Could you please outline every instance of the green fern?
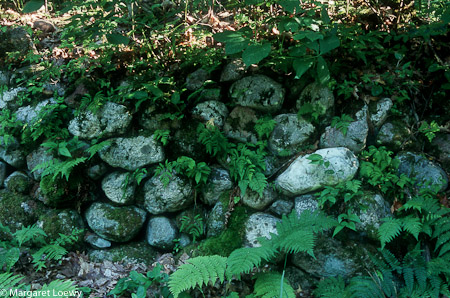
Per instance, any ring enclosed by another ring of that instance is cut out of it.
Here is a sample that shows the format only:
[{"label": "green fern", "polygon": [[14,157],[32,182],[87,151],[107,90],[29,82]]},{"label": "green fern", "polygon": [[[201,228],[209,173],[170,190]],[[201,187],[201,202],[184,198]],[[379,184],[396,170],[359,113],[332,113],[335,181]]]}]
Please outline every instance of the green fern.
[{"label": "green fern", "polygon": [[177,298],[181,292],[199,286],[199,287],[210,282],[214,283],[218,278],[222,284],[225,278],[226,264],[226,258],[216,255],[211,256],[202,256],[194,258],[188,260],[186,264],[181,265],[170,277],[169,282],[169,288],[174,297]]},{"label": "green fern", "polygon": [[[263,273],[256,275],[256,281],[254,287],[254,292],[257,297],[268,298],[278,297],[279,298],[294,298],[296,297],[294,289],[290,285],[286,280],[282,278],[282,275],[276,272],[270,272],[266,273]],[[279,292],[281,287],[282,294]]]},{"label": "green fern", "polygon": [[206,151],[210,155],[219,157],[220,158],[224,157],[228,152],[230,148],[230,144],[227,138],[222,134],[218,128],[213,125],[209,124],[199,124],[197,129],[198,137],[198,141],[205,145]]},{"label": "green fern", "polygon": [[[5,290],[15,291],[17,289],[21,289],[24,285],[25,284],[20,284],[20,281],[25,277],[18,275],[13,275],[13,273],[0,273],[0,289]],[[9,291],[8,294],[4,296],[9,298]]]},{"label": "green fern", "polygon": [[73,284],[73,281],[69,280],[55,280],[48,284],[44,284],[42,287],[41,291],[44,292],[55,293],[57,297],[78,297],[80,292],[77,287]]},{"label": "green fern", "polygon": [[32,171],[33,172],[42,169],[44,170],[41,176],[52,175],[52,180],[55,180],[59,175],[64,178],[68,181],[71,173],[74,168],[80,164],[84,163],[88,158],[84,157],[77,158],[71,159],[65,161],[61,161],[54,159],[47,161],[37,165]]},{"label": "green fern", "polygon": [[346,290],[345,282],[343,278],[340,276],[336,277],[338,278],[332,277],[321,280],[318,284],[317,287],[314,291],[314,297],[329,298],[337,298],[335,297],[345,298],[349,297],[349,293]]},{"label": "green fern", "polygon": [[378,234],[381,242],[381,246],[383,249],[385,245],[390,242],[401,233],[402,227],[402,223],[400,219],[390,218],[385,218],[383,219],[384,223],[379,227]]},{"label": "green fern", "polygon": [[255,267],[261,266],[260,265],[263,260],[267,261],[275,256],[276,250],[269,246],[260,246],[262,247],[245,248],[241,248],[233,251],[230,255],[227,260],[227,276],[235,276],[239,279],[241,273],[248,273]]}]

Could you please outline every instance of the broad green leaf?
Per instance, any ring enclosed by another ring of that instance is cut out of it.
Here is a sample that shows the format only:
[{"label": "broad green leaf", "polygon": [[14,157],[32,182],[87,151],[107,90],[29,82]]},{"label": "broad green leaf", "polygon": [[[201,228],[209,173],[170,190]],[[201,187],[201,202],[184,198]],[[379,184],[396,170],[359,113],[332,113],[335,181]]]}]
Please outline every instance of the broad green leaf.
[{"label": "broad green leaf", "polygon": [[244,39],[241,32],[231,31],[224,31],[226,32],[217,33],[213,35],[214,40],[218,42],[224,43],[233,42],[242,42]]},{"label": "broad green leaf", "polygon": [[298,12],[302,11],[299,4],[301,3],[297,0],[282,0],[277,3],[280,5],[284,8],[284,10],[290,13]]},{"label": "broad green leaf", "polygon": [[139,100],[148,98],[148,93],[144,91],[137,91],[132,93],[131,92],[131,97]]},{"label": "broad green leaf", "polygon": [[28,2],[27,2],[24,7],[22,11],[24,13],[28,13],[36,11],[40,9],[44,4],[44,0],[32,0]]},{"label": "broad green leaf", "polygon": [[298,46],[292,47],[289,49],[290,51],[289,55],[293,57],[301,57],[303,58],[306,54],[307,47],[304,45],[300,45]]},{"label": "broad green leaf", "polygon": [[300,40],[304,38],[306,38],[311,41],[313,41],[324,38],[322,34],[317,32],[311,31],[302,31],[304,32],[300,32],[294,35],[293,38],[295,40]]},{"label": "broad green leaf", "polygon": [[317,60],[317,73],[320,84],[325,84],[329,81],[330,77],[330,76],[327,64],[325,60],[320,56],[319,56]]},{"label": "broad green leaf", "polygon": [[67,147],[61,147],[59,148],[58,149],[58,153],[63,156],[69,157],[73,157],[72,156],[70,152]]},{"label": "broad green leaf", "polygon": [[299,23],[298,18],[292,18],[286,17],[281,21],[280,22],[280,27],[286,31],[296,32],[299,28]]},{"label": "broad green leaf", "polygon": [[340,46],[340,41],[338,37],[334,35],[326,37],[322,40],[319,40],[320,50],[320,54],[322,55]]},{"label": "broad green leaf", "polygon": [[326,24],[330,24],[330,19],[326,8],[324,7],[323,6],[321,13],[321,18],[323,23]]},{"label": "broad green leaf", "polygon": [[244,39],[243,41],[235,42],[229,42],[225,44],[225,52],[227,55],[231,55],[242,52],[244,49],[248,47],[248,43],[249,41]]},{"label": "broad green leaf", "polygon": [[296,72],[296,74],[295,79],[299,79],[313,64],[313,61],[314,60],[306,58],[308,59],[298,59],[294,60],[293,65],[293,67]]},{"label": "broad green leaf", "polygon": [[243,53],[242,56],[244,63],[248,66],[252,64],[256,64],[260,62],[260,61],[268,56],[271,50],[271,44],[269,43],[264,43],[266,44],[258,45],[252,45],[247,48]]},{"label": "broad green leaf", "polygon": [[113,34],[107,34],[106,37],[109,43],[113,44],[114,45],[121,45],[119,44],[127,45],[130,41],[131,40],[127,37],[121,34],[111,33]]}]

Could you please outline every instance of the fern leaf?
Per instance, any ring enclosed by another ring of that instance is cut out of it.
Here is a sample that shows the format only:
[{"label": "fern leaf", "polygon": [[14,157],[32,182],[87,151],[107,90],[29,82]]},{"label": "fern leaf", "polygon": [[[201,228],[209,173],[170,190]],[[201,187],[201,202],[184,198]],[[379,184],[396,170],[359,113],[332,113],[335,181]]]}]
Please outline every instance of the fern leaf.
[{"label": "fern leaf", "polygon": [[13,275],[13,273],[0,273],[0,289],[6,289],[4,290],[10,289],[14,290],[23,286],[23,284],[19,284],[20,282],[24,277],[19,275]]},{"label": "fern leaf", "polygon": [[402,228],[401,224],[401,220],[390,218],[385,218],[383,219],[384,223],[379,227],[378,233],[381,243],[381,248],[383,249],[386,243],[390,242],[391,241],[400,234]]},{"label": "fern leaf", "polygon": [[260,247],[246,248],[241,248],[233,251],[230,255],[227,260],[227,276],[231,276],[235,275],[238,279],[241,273],[249,273],[255,266],[257,267],[261,264],[262,260],[268,260],[272,258],[275,254],[276,250],[268,246],[264,245]]},{"label": "fern leaf", "polygon": [[[278,273],[274,272],[269,272],[267,273],[262,273],[257,275],[257,279],[255,283],[254,289],[254,293],[259,297],[266,298],[271,298],[275,297],[284,298],[295,298],[295,292],[291,286],[287,283],[284,278],[282,283],[282,275]],[[282,296],[280,297],[280,290],[282,291]],[[281,289],[281,283],[284,287]]]},{"label": "fern leaf", "polygon": [[181,265],[170,277],[168,285],[171,293],[173,294],[174,298],[178,298],[179,294],[186,290],[195,288],[197,286],[201,287],[203,284],[207,284],[209,282],[214,282],[218,279],[223,283],[225,276],[226,262],[226,258],[216,255],[211,256],[202,256],[194,258],[188,260],[186,264]]},{"label": "fern leaf", "polygon": [[418,240],[419,233],[422,231],[422,223],[421,223],[419,218],[418,217],[410,216],[402,219],[402,224],[403,230],[404,230],[410,233]]},{"label": "fern leaf", "polygon": [[414,272],[413,268],[411,268],[405,267],[407,268],[403,268],[403,277],[405,281],[406,288],[409,296],[412,294],[414,286]]},{"label": "fern leaf", "polygon": [[326,298],[334,298],[339,297],[344,298],[348,297],[348,293],[346,292],[344,279],[340,276],[339,275],[336,279],[335,277],[326,278],[322,280],[318,283],[317,287],[314,291],[314,295],[315,297]]},{"label": "fern leaf", "polygon": [[442,257],[443,256],[450,251],[450,242],[445,243],[442,247],[441,247],[439,252],[438,257]]},{"label": "fern leaf", "polygon": [[315,238],[314,234],[310,231],[304,230],[296,230],[298,231],[293,231],[287,235],[283,237],[279,237],[279,239],[276,244],[279,249],[288,253],[306,252],[314,258],[313,250],[315,242]]},{"label": "fern leaf", "polygon": [[20,249],[16,247],[12,247],[8,249],[4,249],[0,250],[0,269],[4,265],[6,265],[6,270],[9,272],[12,267],[16,264],[19,259],[20,255]]},{"label": "fern leaf", "polygon": [[449,242],[450,238],[450,231],[438,236],[440,237],[437,239],[435,247],[435,251],[437,251],[440,246],[444,244]]},{"label": "fern leaf", "polygon": [[13,235],[17,242],[18,242],[18,246],[20,247],[25,243],[31,240],[35,242],[43,242],[43,237],[47,236],[45,232],[34,224],[30,226],[26,227],[22,227],[21,229],[16,231]]},{"label": "fern leaf", "polygon": [[[36,253],[32,254],[33,260],[34,263],[37,271],[41,270],[41,269],[46,267],[45,264],[45,260],[60,260],[67,252],[67,250],[63,247],[59,245],[55,244],[49,244],[39,249]],[[44,257],[44,260],[41,259]]]},{"label": "fern leaf", "polygon": [[352,278],[348,288],[351,297],[366,298],[385,298],[384,294],[380,290],[378,286],[372,278],[366,277],[356,277]]}]

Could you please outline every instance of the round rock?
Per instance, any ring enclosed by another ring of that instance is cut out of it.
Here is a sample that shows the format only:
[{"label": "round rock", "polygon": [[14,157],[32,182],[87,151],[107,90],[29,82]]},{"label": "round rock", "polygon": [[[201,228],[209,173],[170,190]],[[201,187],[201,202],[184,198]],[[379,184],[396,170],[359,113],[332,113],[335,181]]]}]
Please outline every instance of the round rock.
[{"label": "round rock", "polygon": [[85,215],[87,223],[92,230],[101,237],[108,240],[118,242],[126,242],[134,238],[141,229],[146,217],[146,212],[139,208],[133,206],[121,207],[116,207],[109,204],[96,202],[91,205],[87,210]]},{"label": "round rock", "polygon": [[275,234],[277,233],[276,228],[276,224],[281,220],[267,213],[257,212],[259,213],[252,214],[247,221],[245,225],[245,245],[249,247],[257,247],[261,246],[258,240],[259,237],[264,237],[271,240],[271,233]]},{"label": "round rock", "polygon": [[126,205],[127,204],[131,204],[134,198],[135,189],[135,185],[130,173],[118,172],[114,172],[107,175],[102,181],[102,189],[107,197],[112,201],[118,204]]},{"label": "round rock", "polygon": [[226,191],[232,189],[232,183],[229,172],[225,169],[216,166],[211,167],[211,171],[206,184],[202,189],[202,195],[201,200],[205,203],[209,205],[214,205],[219,199],[222,194]]},{"label": "round rock", "polygon": [[145,137],[141,136],[128,138],[116,138],[110,139],[111,144],[99,151],[99,155],[102,160],[111,166],[125,169],[129,171],[134,171],[141,167],[143,167],[147,165],[164,161],[164,154],[162,146],[156,141],[154,140],[153,135],[150,137]]},{"label": "round rock", "polygon": [[227,108],[225,104],[221,102],[212,100],[210,101],[203,102],[194,107],[192,113],[193,117],[197,118],[204,122],[212,121],[216,127],[222,128],[224,124],[225,120],[229,113]]},{"label": "round rock", "polygon": [[167,217],[159,216],[158,217],[154,217],[149,220],[147,231],[147,242],[152,246],[161,249],[165,250],[173,248],[174,244],[174,240],[177,238],[178,232],[175,223]]}]

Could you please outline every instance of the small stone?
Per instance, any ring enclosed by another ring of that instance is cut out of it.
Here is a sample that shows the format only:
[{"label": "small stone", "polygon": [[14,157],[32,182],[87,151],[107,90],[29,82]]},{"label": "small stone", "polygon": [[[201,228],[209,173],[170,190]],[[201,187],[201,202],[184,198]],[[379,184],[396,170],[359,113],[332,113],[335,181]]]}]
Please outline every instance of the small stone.
[{"label": "small stone", "polygon": [[306,194],[295,198],[295,205],[294,209],[295,209],[298,216],[300,216],[303,212],[307,210],[311,212],[311,213],[316,211],[319,209],[318,202],[316,196],[315,196],[311,194]]},{"label": "small stone", "polygon": [[111,242],[107,240],[102,238],[95,234],[91,234],[85,237],[85,242],[86,242],[96,249],[103,249],[111,247]]},{"label": "small stone", "polygon": [[200,68],[194,72],[188,75],[186,81],[186,88],[191,91],[194,91],[200,89],[203,85],[209,78],[209,73],[205,70]]},{"label": "small stone", "polygon": [[276,216],[281,217],[282,215],[286,215],[290,214],[294,206],[294,204],[292,201],[280,199],[278,200],[277,200],[269,207],[267,211],[268,211],[275,214]]},{"label": "small stone", "polygon": [[102,189],[107,197],[113,202],[122,205],[130,204],[134,201],[135,185],[130,173],[118,172],[114,172],[107,175],[102,181]]},{"label": "small stone", "polygon": [[272,239],[270,233],[277,234],[276,228],[276,224],[281,220],[266,213],[259,212],[251,215],[247,221],[245,225],[245,245],[249,247],[260,247],[261,245],[258,240],[259,237],[264,237],[268,239]]},{"label": "small stone", "polygon": [[224,124],[225,120],[228,115],[228,110],[225,104],[221,102],[217,101],[207,101],[201,103],[194,107],[192,113],[193,117],[197,118],[205,122],[212,122],[216,127],[222,128]]},{"label": "small stone", "polygon": [[225,66],[221,74],[220,81],[220,82],[224,82],[235,81],[241,78],[242,78],[245,73],[246,66],[242,59],[234,59],[231,61]]},{"label": "small stone", "polygon": [[160,249],[167,250],[173,248],[175,244],[174,241],[178,235],[178,231],[174,222],[168,218],[161,216],[157,216],[159,217],[154,217],[150,219],[148,224],[147,231],[147,242],[152,246]]}]

